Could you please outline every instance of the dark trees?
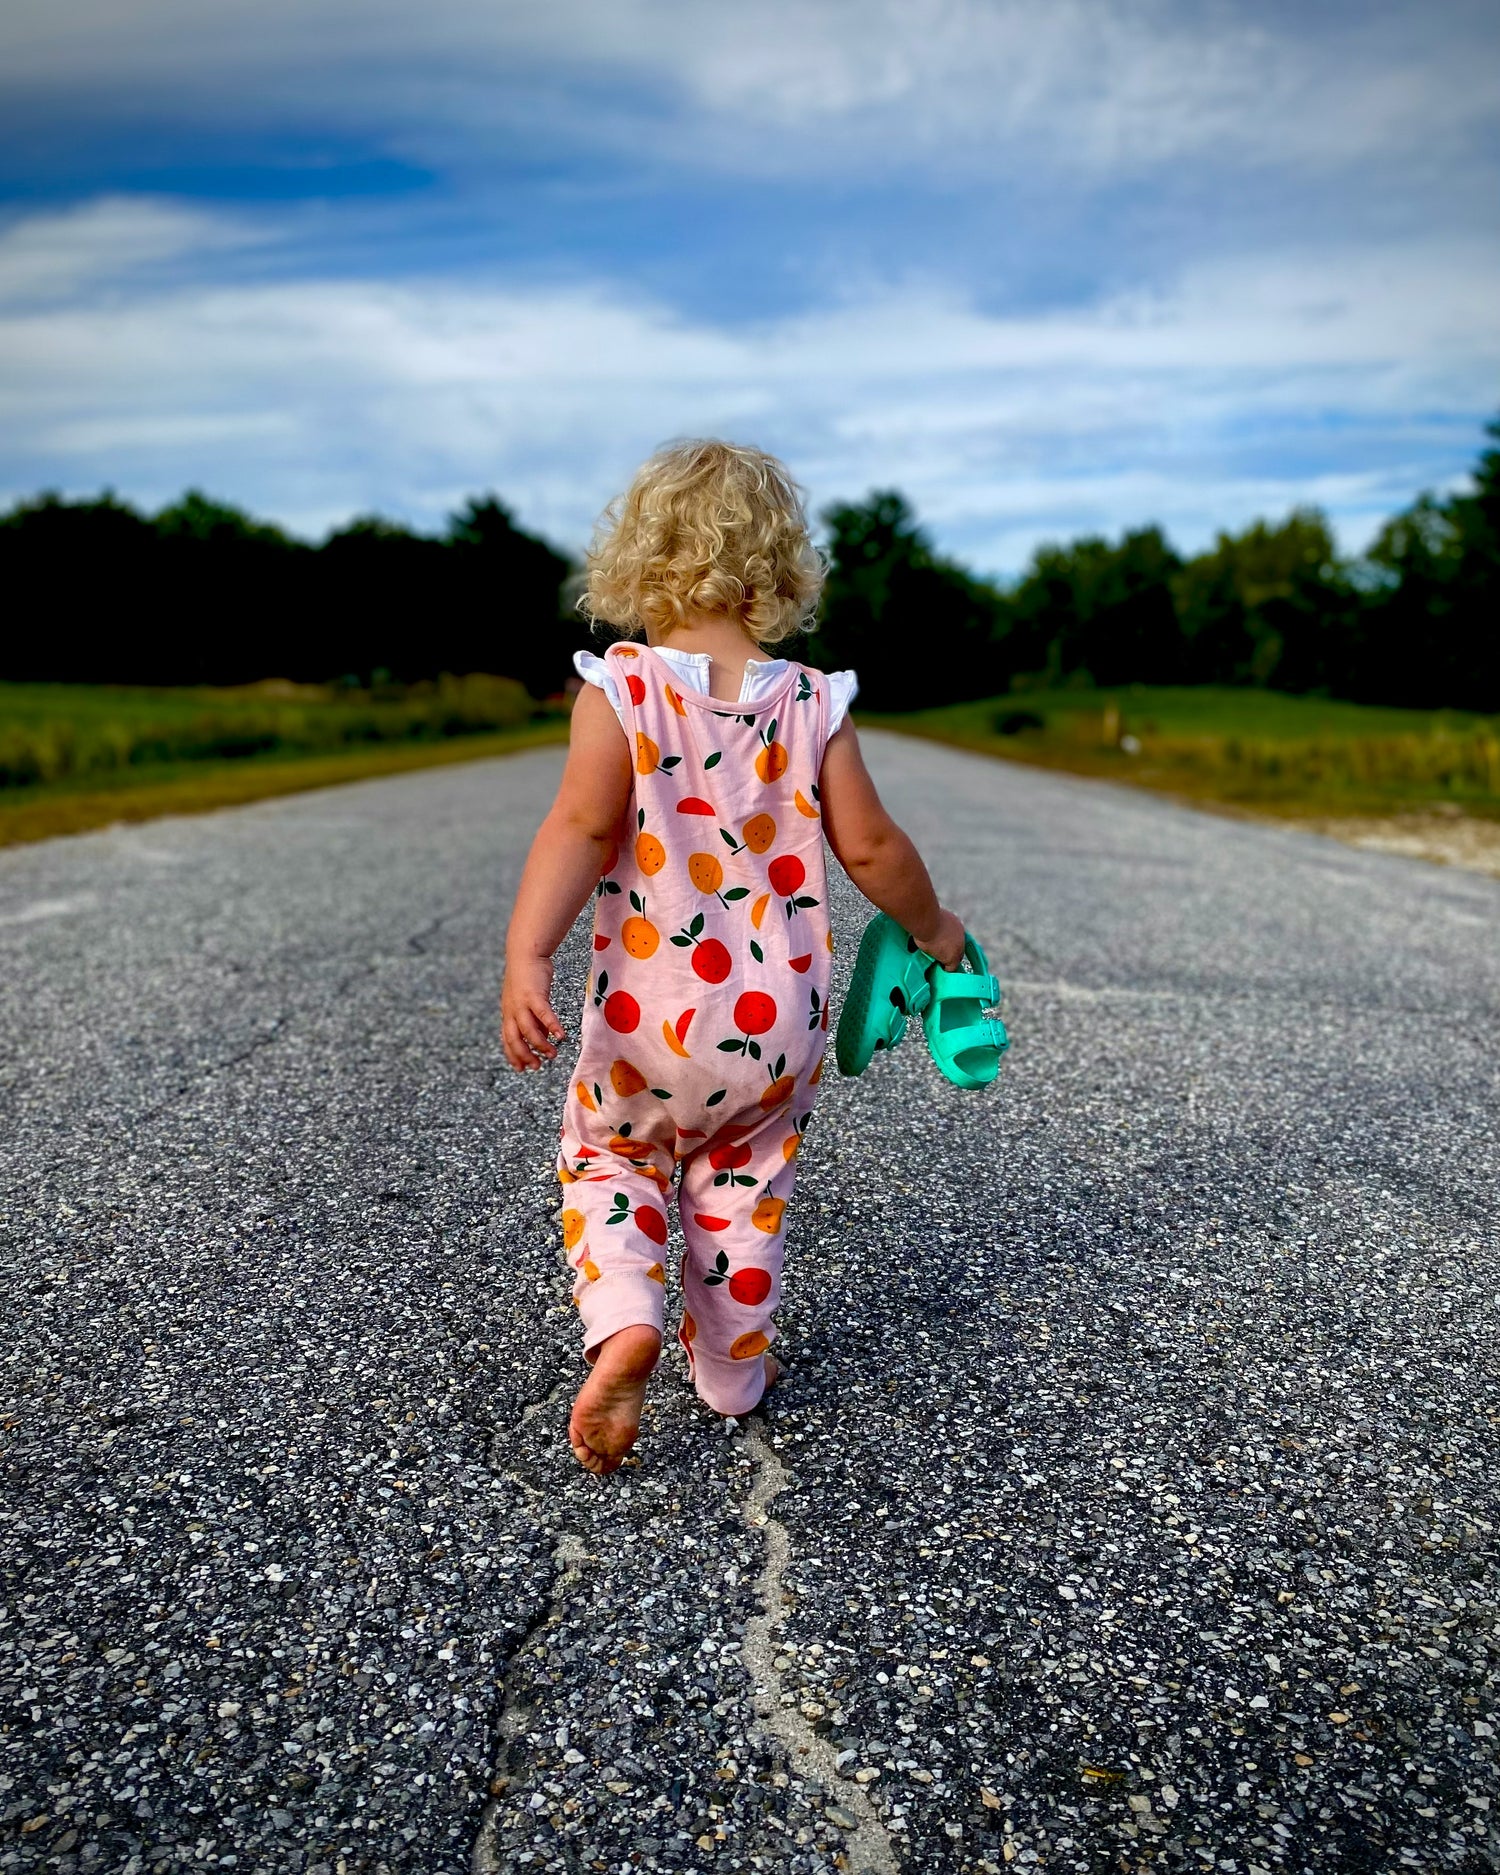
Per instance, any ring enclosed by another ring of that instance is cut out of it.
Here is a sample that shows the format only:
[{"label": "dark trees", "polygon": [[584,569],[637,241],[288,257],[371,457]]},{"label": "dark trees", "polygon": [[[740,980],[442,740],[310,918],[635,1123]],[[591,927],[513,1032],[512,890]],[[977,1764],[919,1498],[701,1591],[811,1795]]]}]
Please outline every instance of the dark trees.
[{"label": "dark trees", "polygon": [[[831,569],[809,655],[827,667],[856,667],[868,708],[898,711],[995,694],[1020,676],[1047,683],[1256,685],[1407,705],[1500,712],[1500,421],[1491,424],[1468,493],[1422,497],[1387,523],[1362,560],[1341,562],[1326,517],[1310,507],[1218,537],[1213,547],[1184,563],[1157,527],[1039,547],[1025,575],[1004,591],[939,554],[897,490],[826,509]],[[522,530],[493,494],[468,501],[437,537],[373,516],[352,521],[315,548],[194,491],[152,518],[107,495],[78,503],[47,495],[0,515],[1,679],[227,685],[280,675],[312,682],[484,671],[517,677],[537,696],[561,687],[581,631],[559,608],[568,562],[546,542]]]},{"label": "dark trees", "polygon": [[832,506],[822,516],[830,531],[830,571],[810,656],[825,669],[857,668],[863,703],[873,710],[900,710],[981,696],[1003,686],[995,652],[1001,604],[997,592],[934,552],[904,497],[895,491],[878,491],[861,503]]},{"label": "dark trees", "polygon": [[1005,657],[1011,673],[1036,673],[1053,682],[1085,672],[1096,684],[1179,682],[1182,650],[1171,582],[1182,563],[1158,527],[1150,527],[1125,534],[1117,547],[1096,536],[1038,550],[1031,568],[1008,597]]},{"label": "dark trees", "polygon": [[[1441,501],[1427,494],[1384,526],[1367,556],[1368,590],[1362,620],[1364,660],[1348,694],[1430,706],[1449,705],[1500,712],[1500,458],[1500,447],[1483,451],[1475,468],[1473,492]],[[1486,434],[1500,444],[1499,420],[1488,425]]]},{"label": "dark trees", "polygon": [[387,674],[398,682],[476,670],[516,676],[539,696],[562,686],[576,634],[561,624],[558,593],[568,562],[545,542],[519,529],[493,496],[469,502],[436,539],[374,516],[356,519],[315,549],[197,492],[148,518],[110,496],[75,503],[49,495],[0,517],[0,580],[8,597],[9,627],[0,646],[0,678],[157,684],[234,684],[276,676],[316,682]]},{"label": "dark trees", "polygon": [[1387,524],[1362,560],[1341,560],[1327,518],[1314,507],[1297,508],[1281,522],[1258,521],[1184,562],[1156,526],[1125,533],[1116,544],[1097,536],[1041,546],[1021,579],[1002,592],[935,554],[905,498],[891,490],[825,512],[833,563],[813,653],[826,665],[852,665],[861,673],[862,699],[872,709],[913,708],[999,692],[1018,677],[1039,683],[1252,685],[1411,706],[1500,712],[1500,426],[1497,420],[1475,468],[1473,491],[1441,499],[1426,494]]}]

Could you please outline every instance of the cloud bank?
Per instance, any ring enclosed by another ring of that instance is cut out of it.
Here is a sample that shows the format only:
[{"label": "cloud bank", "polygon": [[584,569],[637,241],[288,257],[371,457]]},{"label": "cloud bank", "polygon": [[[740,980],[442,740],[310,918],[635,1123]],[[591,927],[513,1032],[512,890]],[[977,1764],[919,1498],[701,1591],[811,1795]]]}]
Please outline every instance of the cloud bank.
[{"label": "cloud bank", "polygon": [[431,524],[468,491],[497,487],[528,522],[572,547],[643,454],[670,435],[725,432],[784,453],[818,503],[888,484],[907,490],[943,545],[992,571],[1016,570],[1039,539],[1161,520],[1184,546],[1302,500],[1325,504],[1350,546],[1420,488],[1460,477],[1500,386],[1496,24],[1492,9],[1455,0],[1421,13],[1387,0],[1295,10],[1284,0],[1054,0],[756,0],[728,9],[675,0],[560,0],[542,9],[503,0],[230,0],[14,1],[0,25],[0,337],[0,497],[110,486],[152,504],[195,482],[311,534],[371,508]]},{"label": "cloud bank", "polygon": [[[1188,546],[1224,526],[1305,498],[1326,502],[1354,534],[1409,495],[1416,460],[1446,426],[1463,425],[1500,375],[1500,257],[1461,243],[1288,259],[1278,268],[1218,263],[1185,273],[1171,288],[1043,314],[987,313],[945,283],[913,284],[734,330],[684,318],[669,305],[598,285],[522,290],[439,277],[399,283],[341,277],[224,285],[171,278],[172,262],[264,245],[268,228],[127,199],[19,223],[0,241],[1,475],[14,493],[48,482],[76,487],[91,465],[110,462],[121,486],[158,501],[197,479],[313,534],[363,508],[392,508],[429,523],[480,485],[510,493],[528,522],[575,546],[635,462],[668,435],[707,432],[749,437],[785,454],[819,501],[894,482],[907,490],[941,534],[992,569],[1014,568],[1041,531],[1065,534],[1158,517]],[[1305,457],[1309,427],[1337,426],[1349,445],[1342,466],[1278,471],[1277,460]]]}]

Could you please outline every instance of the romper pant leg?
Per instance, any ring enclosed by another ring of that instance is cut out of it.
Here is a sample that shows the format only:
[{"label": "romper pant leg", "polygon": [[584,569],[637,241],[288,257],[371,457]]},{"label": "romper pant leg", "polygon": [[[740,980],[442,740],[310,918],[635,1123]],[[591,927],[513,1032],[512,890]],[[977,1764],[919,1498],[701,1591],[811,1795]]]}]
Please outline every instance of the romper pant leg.
[{"label": "romper pant leg", "polygon": [[786,1208],[795,1178],[795,1155],[799,1136],[788,1108],[752,1126],[729,1126],[684,1163],[678,1203],[687,1247],[683,1269],[683,1318],[679,1334],[699,1397],[716,1412],[737,1416],[754,1408],[765,1388],[764,1354],[778,1333],[771,1316],[780,1302]]},{"label": "romper pant leg", "polygon": [[585,1332],[584,1358],[591,1363],[603,1341],[622,1328],[643,1325],[663,1330],[667,1222],[664,1189],[671,1176],[671,1154],[656,1146],[635,1161],[565,1136],[559,1161],[564,1206],[562,1217],[564,1256],[575,1272],[573,1299],[579,1308]]}]

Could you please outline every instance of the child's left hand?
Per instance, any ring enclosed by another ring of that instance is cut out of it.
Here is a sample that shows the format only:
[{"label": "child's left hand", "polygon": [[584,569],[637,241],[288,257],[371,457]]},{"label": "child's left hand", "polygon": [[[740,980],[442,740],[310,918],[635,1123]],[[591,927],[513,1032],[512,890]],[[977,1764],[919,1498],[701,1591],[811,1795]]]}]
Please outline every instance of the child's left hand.
[{"label": "child's left hand", "polygon": [[550,958],[530,958],[507,962],[501,992],[502,1043],[506,1058],[517,1071],[538,1068],[556,1056],[555,1042],[564,1039],[565,1030],[549,1001],[554,969]]}]

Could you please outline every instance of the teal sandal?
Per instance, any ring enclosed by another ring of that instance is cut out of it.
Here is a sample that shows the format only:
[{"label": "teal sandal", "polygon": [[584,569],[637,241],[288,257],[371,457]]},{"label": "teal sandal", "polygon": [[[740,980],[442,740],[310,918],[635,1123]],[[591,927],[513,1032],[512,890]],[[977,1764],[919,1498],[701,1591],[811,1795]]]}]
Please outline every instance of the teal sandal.
[{"label": "teal sandal", "polygon": [[986,1016],[982,1011],[1000,1004],[1000,988],[977,941],[966,933],[965,960],[970,968],[950,972],[933,963],[929,972],[930,995],[922,1020],[933,1061],[948,1080],[960,1088],[978,1088],[992,1083],[998,1076],[1001,1058],[1010,1042],[1005,1028],[997,1016]]},{"label": "teal sandal", "polygon": [[920,1016],[928,1005],[931,993],[927,976],[932,962],[908,934],[884,913],[877,913],[864,929],[850,985],[842,1007],[835,1040],[835,1055],[840,1072],[849,1078],[861,1074],[879,1049],[891,1050],[903,1039],[910,1016]]}]

